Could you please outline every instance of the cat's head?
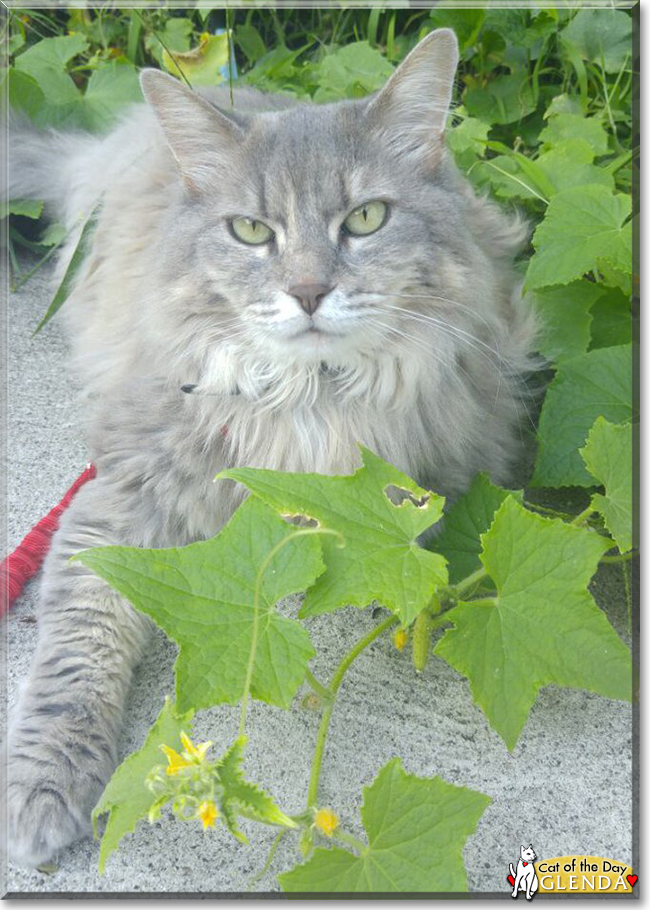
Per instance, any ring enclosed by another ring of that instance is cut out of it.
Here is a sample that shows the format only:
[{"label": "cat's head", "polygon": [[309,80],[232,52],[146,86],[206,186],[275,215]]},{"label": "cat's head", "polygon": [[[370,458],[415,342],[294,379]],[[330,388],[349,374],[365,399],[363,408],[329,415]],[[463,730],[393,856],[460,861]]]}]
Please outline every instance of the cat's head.
[{"label": "cat's head", "polygon": [[[323,363],[343,367],[382,351],[402,351],[403,359],[431,350],[431,333],[448,343],[452,337],[469,347],[468,298],[479,299],[479,308],[490,295],[489,281],[469,225],[473,197],[459,179],[445,152],[444,133],[458,58],[457,39],[450,29],[440,29],[425,37],[402,62],[379,93],[368,98],[325,105],[290,104],[283,109],[252,114],[242,107],[217,109],[177,81],[154,70],[144,71],[141,84],[175,160],[175,185],[170,187],[171,215],[166,222],[168,267],[181,276],[179,283],[186,288],[204,346],[220,332],[277,363]],[[464,325],[465,337],[444,328],[450,322]],[[428,315],[446,306],[454,311],[442,319]],[[192,313],[184,313],[183,331],[190,324]]]},{"label": "cat's head", "polygon": [[531,863],[537,858],[531,843],[528,847],[520,846],[520,856],[523,861]]}]

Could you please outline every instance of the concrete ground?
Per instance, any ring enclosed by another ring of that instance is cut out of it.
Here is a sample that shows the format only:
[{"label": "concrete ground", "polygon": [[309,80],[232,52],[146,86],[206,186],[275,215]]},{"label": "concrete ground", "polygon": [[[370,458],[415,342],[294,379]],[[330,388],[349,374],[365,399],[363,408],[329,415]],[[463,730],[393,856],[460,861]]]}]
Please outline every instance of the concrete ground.
[{"label": "concrete ground", "polygon": [[[447,781],[489,793],[492,800],[464,851],[470,892],[506,894],[508,863],[517,860],[520,844],[532,843],[540,859],[575,853],[606,857],[632,865],[632,707],[580,691],[550,687],[542,690],[516,747],[511,754],[472,701],[467,682],[439,659],[431,659],[423,675],[416,676],[407,653],[399,654],[388,640],[379,640],[355,663],[341,689],[325,757],[322,799],[337,810],[350,830],[361,836],[358,812],[364,788],[391,757],[400,756],[407,771],[424,776],[440,775]],[[29,337],[53,294],[50,272],[44,269],[9,301],[9,406],[8,545],[10,550],[60,498],[87,463],[87,453],[78,428],[78,409],[65,366],[66,349],[57,318],[36,338]],[[221,827],[204,835],[197,825],[163,819],[151,826],[145,820],[110,859],[103,877],[97,871],[98,843],[86,839],[59,855],[57,870],[47,874],[10,865],[1,891],[18,896],[33,894],[148,892],[180,894],[241,893],[265,862],[274,832],[248,824],[251,846],[242,846]],[[299,696],[291,712],[255,703],[251,712],[246,771],[269,791],[286,811],[303,808],[319,715],[302,708]],[[172,666],[175,649],[160,633],[153,641],[132,688],[121,746],[123,756],[139,746],[173,684]],[[27,674],[37,635],[36,583],[31,583],[3,624],[8,652],[7,690],[9,706],[15,701],[21,679]],[[347,610],[309,622],[319,654],[312,667],[324,679],[329,669],[374,622],[369,611]],[[599,572],[593,586],[595,597],[626,640],[626,611],[618,566]],[[228,745],[236,730],[238,710],[227,706],[201,712],[196,723],[197,737]],[[273,867],[253,889],[258,892],[279,891],[275,875],[300,860],[294,843],[287,837],[278,852]]]}]

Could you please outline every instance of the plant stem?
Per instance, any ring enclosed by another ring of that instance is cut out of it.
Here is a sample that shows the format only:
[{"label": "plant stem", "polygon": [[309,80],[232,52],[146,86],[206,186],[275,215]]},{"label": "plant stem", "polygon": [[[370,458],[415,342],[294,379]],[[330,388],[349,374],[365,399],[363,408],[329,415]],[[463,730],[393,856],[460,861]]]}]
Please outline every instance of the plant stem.
[{"label": "plant stem", "polygon": [[492,596],[494,597],[490,597],[480,598],[475,600],[467,601],[471,606],[494,606],[497,602],[499,598]]},{"label": "plant stem", "polygon": [[281,841],[288,832],[287,828],[280,830],[274,839],[265,863],[261,870],[249,880],[246,890],[248,893],[255,884],[261,880],[268,871],[271,865]]},{"label": "plant stem", "polygon": [[483,568],[479,568],[460,582],[455,587],[456,593],[459,597],[474,586],[487,577],[487,571]]},{"label": "plant stem", "polygon": [[524,506],[528,509],[542,512],[561,519],[567,521],[571,520],[571,515],[568,513],[559,511],[540,504],[524,501]]},{"label": "plant stem", "polygon": [[21,287],[44,265],[59,248],[59,244],[51,248],[30,270],[20,275],[18,279],[11,289],[13,293],[15,292]]},{"label": "plant stem", "polygon": [[630,571],[628,563],[622,561],[621,566],[625,590],[627,611],[628,629],[632,631],[632,611],[631,596],[630,575]]},{"label": "plant stem", "polygon": [[366,648],[387,629],[398,623],[398,617],[390,616],[358,642],[343,659],[335,672],[329,687],[330,699],[324,710],[317,735],[312,763],[307,799],[307,807],[315,806],[318,798],[318,789],[325,743],[336,699],[336,695],[346,672],[350,666],[359,655]]},{"label": "plant stem", "polygon": [[629,561],[633,559],[636,555],[635,551],[629,551],[626,553],[613,555],[611,556],[603,556],[600,561],[601,563],[612,564],[624,563]]},{"label": "plant stem", "polygon": [[316,694],[318,695],[326,701],[332,700],[332,693],[330,689],[324,685],[315,677],[311,671],[307,667],[305,678]]},{"label": "plant stem", "polygon": [[583,524],[590,515],[595,511],[591,503],[587,508],[580,513],[571,520],[570,524],[575,525],[579,525]]},{"label": "plant stem", "polygon": [[283,547],[290,541],[303,536],[312,536],[316,534],[329,534],[343,540],[342,536],[339,532],[323,528],[308,528],[294,531],[280,541],[271,549],[262,563],[257,573],[254,593],[253,616],[251,643],[242,699],[239,728],[239,736],[244,734],[247,710],[259,634],[259,609],[262,583],[265,572],[272,560]]},{"label": "plant stem", "polygon": [[369,849],[367,844],[365,844],[360,840],[347,832],[337,830],[332,834],[333,838],[354,848],[362,855],[366,853]]}]

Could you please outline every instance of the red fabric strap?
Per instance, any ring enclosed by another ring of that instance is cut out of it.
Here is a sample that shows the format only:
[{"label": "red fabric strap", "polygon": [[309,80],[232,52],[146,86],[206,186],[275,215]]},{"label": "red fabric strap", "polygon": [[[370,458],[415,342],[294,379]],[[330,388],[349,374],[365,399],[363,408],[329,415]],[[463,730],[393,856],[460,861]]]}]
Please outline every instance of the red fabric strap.
[{"label": "red fabric strap", "polygon": [[22,591],[24,584],[37,573],[49,549],[52,536],[58,528],[61,515],[82,485],[96,476],[96,468],[91,463],[76,480],[61,500],[44,518],[40,520],[24,538],[20,545],[0,563],[0,617],[5,614]]}]

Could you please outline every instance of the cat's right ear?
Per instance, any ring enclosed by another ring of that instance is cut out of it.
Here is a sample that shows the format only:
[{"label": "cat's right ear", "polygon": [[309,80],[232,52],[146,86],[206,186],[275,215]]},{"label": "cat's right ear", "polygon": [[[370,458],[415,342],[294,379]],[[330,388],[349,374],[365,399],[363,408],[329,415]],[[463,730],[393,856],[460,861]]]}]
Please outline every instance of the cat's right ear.
[{"label": "cat's right ear", "polygon": [[215,171],[232,166],[233,159],[244,137],[244,132],[239,125],[171,76],[154,69],[146,69],[141,72],[140,82],[145,99],[154,111],[188,188],[195,190],[215,175]]}]

